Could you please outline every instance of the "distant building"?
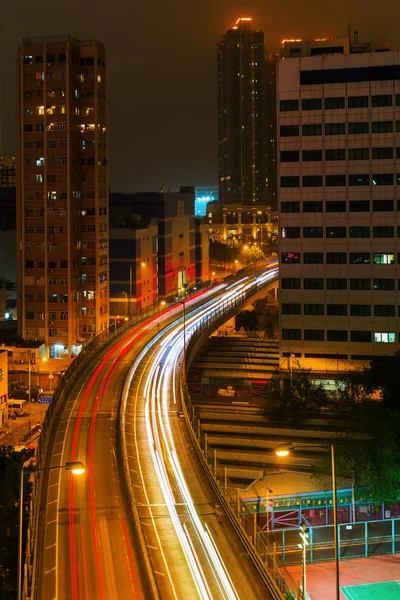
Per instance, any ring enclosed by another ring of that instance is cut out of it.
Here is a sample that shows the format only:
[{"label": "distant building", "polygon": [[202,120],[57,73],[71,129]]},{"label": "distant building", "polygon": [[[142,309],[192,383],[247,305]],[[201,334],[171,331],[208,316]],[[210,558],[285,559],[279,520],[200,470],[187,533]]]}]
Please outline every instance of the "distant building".
[{"label": "distant building", "polygon": [[16,159],[15,155],[0,155],[0,188],[16,188]]},{"label": "distant building", "polygon": [[[191,288],[196,285],[196,256],[195,249],[196,239],[195,235],[196,229],[194,211],[194,187],[183,187],[178,193],[170,192],[141,193],[129,194],[110,194],[110,221],[113,228],[125,223],[134,221],[136,217],[141,221],[148,222],[152,219],[156,219],[157,227],[157,262],[148,278],[152,280],[153,276],[157,275],[158,296],[161,300],[171,298],[183,291],[186,287]],[[137,260],[141,258],[136,250]],[[136,236],[142,235],[138,229]]]},{"label": "distant building", "polygon": [[16,252],[16,187],[0,187],[0,320],[13,318],[17,318],[17,275]]},{"label": "distant building", "polygon": [[302,366],[321,371],[346,370],[358,365],[366,365],[374,356],[394,353],[400,349],[400,281],[399,277],[400,245],[400,171],[397,160],[400,156],[400,51],[391,51],[390,43],[378,42],[359,43],[356,35],[354,41],[347,39],[286,40],[278,67],[278,166],[279,182],[281,366],[289,368],[292,355]]},{"label": "distant building", "polygon": [[157,240],[158,228],[156,219],[144,219],[137,214],[124,222],[110,223],[110,317],[132,317],[140,310],[150,307],[157,302]]},{"label": "distant building", "polygon": [[195,186],[195,217],[202,217],[206,215],[206,211],[207,203],[215,201],[219,199],[218,187],[208,186]]},{"label": "distant building", "polygon": [[80,40],[68,35],[45,38],[26,38],[19,48],[17,88],[18,120],[17,254],[18,262],[18,332],[25,340],[43,340],[51,357],[64,358],[77,353],[84,339],[102,332],[108,325],[108,170],[106,58],[104,44],[94,40]]},{"label": "distant building", "polygon": [[235,26],[226,32],[217,48],[218,141],[219,200],[224,204],[228,204],[257,207],[267,204],[266,189],[266,75],[264,33],[253,29],[250,16],[237,19]]}]

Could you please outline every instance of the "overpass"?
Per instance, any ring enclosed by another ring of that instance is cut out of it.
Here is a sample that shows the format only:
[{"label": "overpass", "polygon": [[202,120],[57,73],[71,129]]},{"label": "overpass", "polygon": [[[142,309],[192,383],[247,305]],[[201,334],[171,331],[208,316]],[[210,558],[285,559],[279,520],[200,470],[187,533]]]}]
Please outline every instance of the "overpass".
[{"label": "overpass", "polygon": [[78,482],[62,469],[43,471],[33,525],[36,535],[32,544],[33,560],[28,552],[24,593],[34,599],[61,598],[164,598],[281,598],[280,593],[257,557],[248,539],[242,537],[243,549],[236,535],[239,531],[235,519],[220,513],[221,497],[215,483],[201,467],[205,459],[193,438],[186,402],[182,406],[190,430],[182,426],[180,407],[185,392],[179,375],[211,332],[232,313],[259,287],[278,275],[273,270],[252,280],[220,285],[174,306],[139,323],[132,323],[114,337],[103,335],[81,359],[74,370],[66,374],[62,388],[55,394],[56,402],[49,417],[38,455],[38,465],[42,468],[61,466],[68,460],[83,460],[88,470]]}]

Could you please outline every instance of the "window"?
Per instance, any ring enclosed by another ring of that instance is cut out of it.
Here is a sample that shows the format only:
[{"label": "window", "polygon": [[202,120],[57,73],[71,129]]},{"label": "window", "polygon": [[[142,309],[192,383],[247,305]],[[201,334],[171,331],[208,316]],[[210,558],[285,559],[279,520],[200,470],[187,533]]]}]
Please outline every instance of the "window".
[{"label": "window", "polygon": [[393,174],[377,174],[372,176],[372,181],[373,185],[393,185],[394,181],[393,178]]},{"label": "window", "polygon": [[324,341],[324,330],[305,329],[304,332],[304,340],[309,341]]},{"label": "window", "polygon": [[396,94],[395,99],[396,106],[400,106],[400,94]]},{"label": "window", "polygon": [[347,262],[347,256],[346,252],[328,252],[326,255],[326,263],[329,264],[346,264]]},{"label": "window", "polygon": [[373,237],[376,238],[393,238],[394,236],[394,227],[392,226],[374,226],[373,229]]},{"label": "window", "polygon": [[303,213],[316,213],[323,212],[323,205],[322,201],[304,201],[303,204]]},{"label": "window", "polygon": [[282,314],[295,315],[300,315],[301,313],[301,304],[299,303],[282,303]]},{"label": "window", "polygon": [[367,343],[371,342],[371,332],[369,331],[351,331],[351,342],[354,342]]},{"label": "window", "polygon": [[327,315],[330,316],[347,316],[347,304],[327,304]]},{"label": "window", "polygon": [[282,339],[285,340],[301,340],[301,330],[299,329],[282,329]]},{"label": "window", "polygon": [[396,336],[395,332],[374,332],[374,342],[379,343],[395,343],[396,341]]},{"label": "window", "polygon": [[300,255],[301,254],[297,253],[285,252],[287,253],[281,253],[281,262],[285,264],[298,264],[301,262],[300,259]]},{"label": "window", "polygon": [[361,108],[368,107],[368,96],[350,96],[352,97],[348,97],[348,108]]},{"label": "window", "polygon": [[348,337],[347,330],[328,330],[327,333],[327,341],[334,342],[347,342]]},{"label": "window", "polygon": [[283,137],[292,137],[299,136],[299,125],[282,125],[280,128],[280,136]]},{"label": "window", "polygon": [[319,99],[311,98],[309,99],[302,99],[302,110],[321,110],[322,108],[322,99]]},{"label": "window", "polygon": [[390,212],[394,211],[394,201],[392,200],[374,200],[373,203],[373,211],[376,212]]},{"label": "window", "polygon": [[390,291],[395,289],[395,280],[393,279],[374,279],[373,282],[373,289],[379,291],[385,290],[385,291],[389,290]]},{"label": "window", "polygon": [[294,201],[296,202],[281,202],[281,213],[300,213],[300,202]]},{"label": "window", "polygon": [[322,304],[304,304],[304,315],[324,315],[324,305]]},{"label": "window", "polygon": [[326,212],[334,213],[337,212],[346,212],[346,201],[326,201]]},{"label": "window", "polygon": [[303,187],[322,187],[322,176],[320,175],[311,175],[307,176],[303,176]]},{"label": "window", "polygon": [[364,278],[353,278],[355,279],[350,279],[350,289],[353,290],[370,290],[371,288],[371,284],[370,279]]},{"label": "window", "polygon": [[391,94],[389,95],[373,95],[372,98],[372,107],[383,107],[392,106],[393,102],[393,98]]},{"label": "window", "polygon": [[328,135],[341,135],[345,134],[345,123],[330,123],[325,125],[325,134]]},{"label": "window", "polygon": [[373,263],[376,264],[393,264],[395,263],[394,254],[390,253],[389,254],[383,253],[374,253],[373,256]]},{"label": "window", "polygon": [[322,160],[322,150],[303,150],[302,154],[302,158],[303,162],[323,161]]},{"label": "window", "polygon": [[370,264],[370,253],[366,252],[351,252],[350,255],[350,264],[360,264],[358,265],[366,264]]},{"label": "window", "polygon": [[395,317],[395,306],[393,305],[374,305],[374,316],[377,317]]},{"label": "window", "polygon": [[391,121],[375,121],[377,122],[372,122],[372,133],[392,133],[393,131],[393,122]]},{"label": "window", "polygon": [[305,136],[317,136],[322,135],[322,125],[320,124],[307,124],[302,126],[302,135]]},{"label": "window", "polygon": [[326,227],[326,237],[327,239],[332,238],[345,238],[346,236],[346,227]]},{"label": "window", "polygon": [[283,239],[287,239],[300,238],[300,227],[282,227],[281,230],[281,238]]},{"label": "window", "polygon": [[367,122],[357,122],[353,123],[348,123],[348,133],[351,134],[368,134],[369,132],[369,123]]},{"label": "window", "polygon": [[330,161],[345,160],[346,156],[346,152],[345,149],[330,149],[325,151],[325,159],[326,161]]},{"label": "window", "polygon": [[345,108],[345,98],[343,97],[333,97],[331,98],[325,98],[325,109],[341,109]]},{"label": "window", "polygon": [[300,180],[299,176],[281,176],[281,188],[296,187],[300,187]]},{"label": "window", "polygon": [[304,264],[323,264],[323,253],[321,252],[314,252],[310,253],[304,253],[303,256],[303,260]]},{"label": "window", "polygon": [[348,154],[348,159],[351,160],[368,160],[369,158],[369,148],[355,148],[353,149],[349,149]]},{"label": "window", "polygon": [[280,111],[282,112],[297,111],[299,110],[299,102],[296,98],[296,100],[281,100],[280,103]]},{"label": "window", "polygon": [[[352,212],[369,212],[370,208],[370,205],[369,200],[350,200],[349,205],[349,211]],[[366,236],[351,236],[350,234],[350,237],[364,237]],[[368,235],[367,237],[369,237],[369,233]]]},{"label": "window", "polygon": [[358,316],[362,317],[367,316],[371,316],[371,306],[369,305],[357,304],[353,304],[351,305],[350,306],[350,315],[353,316]]},{"label": "window", "polygon": [[280,156],[281,163],[282,162],[298,162],[299,160],[299,152],[298,150],[294,150],[292,151],[281,151]]},{"label": "window", "polygon": [[327,289],[332,290],[346,290],[347,288],[347,280],[343,278],[328,278],[327,281]]},{"label": "window", "polygon": [[324,289],[324,282],[323,278],[304,278],[303,285],[304,283],[304,289]]},{"label": "window", "polygon": [[303,237],[306,238],[323,238],[323,228],[321,227],[303,227]]},{"label": "window", "polygon": [[369,175],[365,174],[360,174],[358,175],[349,175],[349,186],[368,186],[369,184]]},{"label": "window", "polygon": [[377,148],[372,148],[372,159],[392,159],[393,157],[393,148],[391,147],[375,147]]},{"label": "window", "polygon": [[346,184],[346,175],[326,175],[326,185],[327,187],[340,186],[345,186]]},{"label": "window", "polygon": [[300,289],[300,278],[282,278],[281,281],[282,289]]}]

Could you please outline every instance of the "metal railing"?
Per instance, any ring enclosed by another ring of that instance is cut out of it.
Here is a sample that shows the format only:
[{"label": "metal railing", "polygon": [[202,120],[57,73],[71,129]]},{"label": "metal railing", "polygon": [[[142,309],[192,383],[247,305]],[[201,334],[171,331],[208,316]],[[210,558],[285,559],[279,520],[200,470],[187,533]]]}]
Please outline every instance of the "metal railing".
[{"label": "metal railing", "polygon": [[[230,497],[226,493],[222,484],[216,476],[215,463],[210,465],[207,454],[201,446],[200,421],[195,419],[195,415],[186,386],[180,378],[180,391],[183,411],[188,428],[200,461],[216,494],[234,529],[238,535],[257,570],[274,600],[281,600],[285,598],[295,598],[298,592],[291,589],[296,587],[294,582],[288,585],[284,574],[276,563],[274,571],[270,571],[266,562],[258,550],[256,540],[246,533],[240,516],[232,505]],[[200,322],[189,334],[190,338],[186,348],[186,359],[185,366],[187,371],[196,353],[200,347],[208,338],[211,332],[236,313],[239,306],[262,289],[274,283],[277,279],[265,281],[261,283],[254,281],[254,285],[230,299],[223,302],[220,307],[203,317]]]}]

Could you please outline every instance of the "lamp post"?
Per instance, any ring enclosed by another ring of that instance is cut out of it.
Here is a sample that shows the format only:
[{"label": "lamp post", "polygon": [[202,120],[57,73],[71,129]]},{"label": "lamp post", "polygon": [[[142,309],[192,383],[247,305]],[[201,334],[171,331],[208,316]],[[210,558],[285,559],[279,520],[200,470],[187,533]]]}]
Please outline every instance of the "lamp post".
[{"label": "lamp post", "polygon": [[[333,517],[334,539],[334,550],[335,570],[336,586],[335,584],[336,600],[340,600],[340,584],[339,561],[338,546],[337,501],[336,471],[335,468],[335,452],[333,443],[330,444],[331,458],[332,480],[333,504]],[[280,444],[275,450],[276,455],[280,457],[285,457],[289,455],[291,451],[296,450],[295,444],[291,443],[287,444]]]},{"label": "lamp post", "polygon": [[25,473],[29,473],[53,470],[57,470],[64,469],[71,472],[74,475],[82,475],[85,471],[84,463],[80,461],[75,461],[73,462],[66,462],[65,465],[59,465],[52,467],[37,468],[27,467],[22,467],[20,473],[20,482],[19,505],[19,528],[18,551],[18,593],[17,600],[21,600],[22,590],[22,537],[23,515],[23,498],[24,476]]}]

